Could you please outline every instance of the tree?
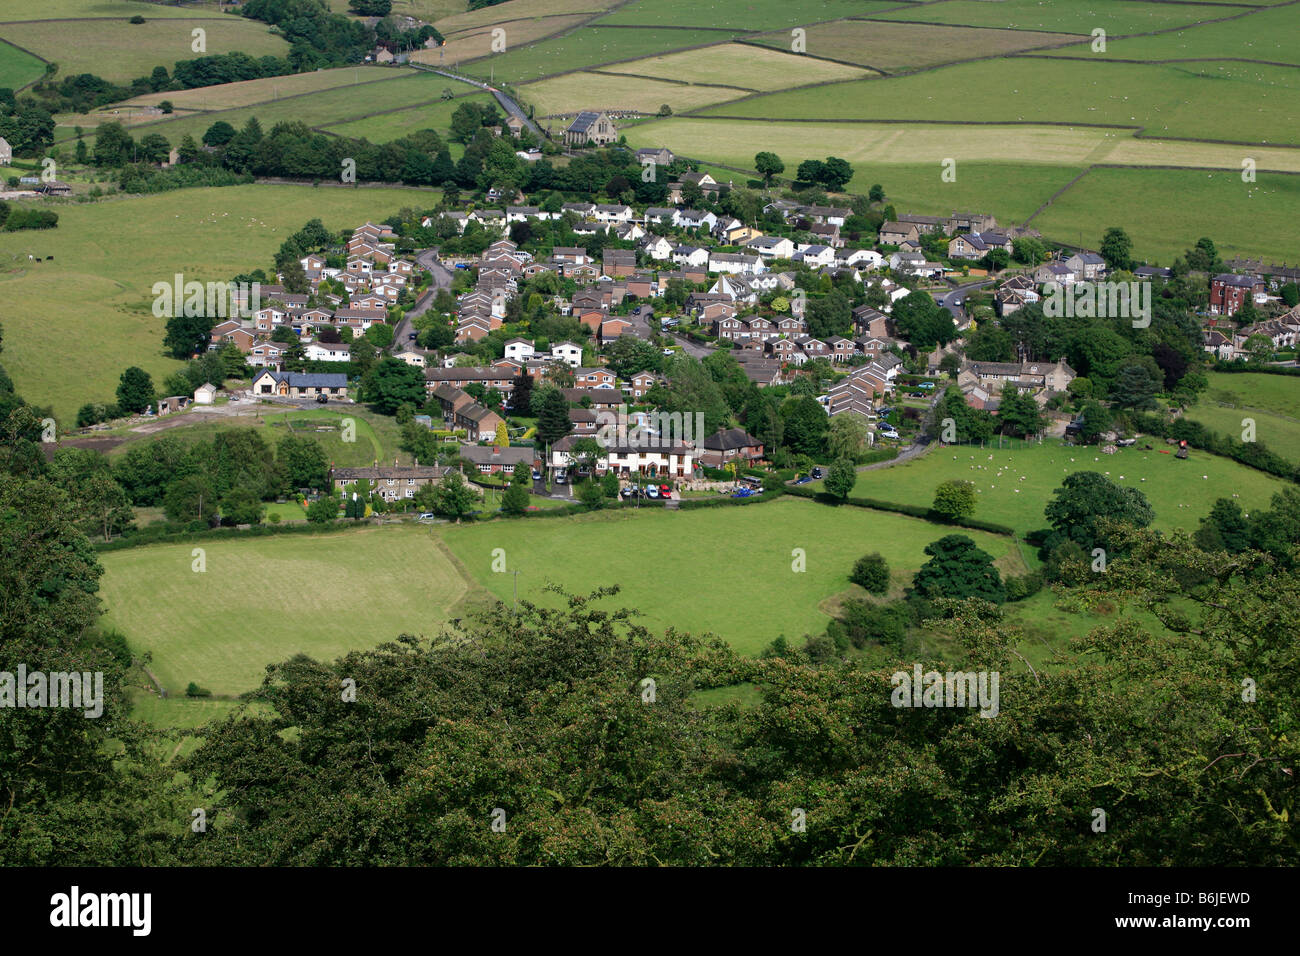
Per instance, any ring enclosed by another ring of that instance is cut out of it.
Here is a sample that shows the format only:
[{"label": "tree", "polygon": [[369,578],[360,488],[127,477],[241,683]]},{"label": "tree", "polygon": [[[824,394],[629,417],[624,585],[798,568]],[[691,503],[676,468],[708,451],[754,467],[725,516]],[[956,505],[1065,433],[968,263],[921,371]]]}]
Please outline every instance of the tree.
[{"label": "tree", "polygon": [[464,477],[457,471],[451,471],[438,483],[432,510],[438,515],[454,519],[458,523],[465,516],[474,510],[478,502],[478,497],[474,490],[466,483]]},{"label": "tree", "polygon": [[501,500],[501,511],[507,515],[518,516],[526,513],[530,502],[529,488],[513,480],[504,493]]},{"label": "tree", "polygon": [[382,414],[393,415],[403,403],[422,404],[426,393],[424,376],[421,370],[398,359],[389,357],[381,360],[373,365],[363,378],[361,391],[363,400],[371,403],[375,410]]},{"label": "tree", "polygon": [[1251,547],[1250,523],[1237,502],[1230,498],[1220,498],[1215,501],[1209,514],[1204,517],[1192,540],[1205,551],[1226,551],[1232,554],[1239,554]]},{"label": "tree", "polygon": [[247,488],[237,486],[231,489],[220,501],[221,517],[222,523],[227,525],[260,524],[266,508],[255,494]]},{"label": "tree", "polygon": [[531,407],[536,419],[536,435],[539,441],[546,445],[552,444],[569,433],[574,426],[569,414],[569,403],[560,390],[552,385],[544,385],[533,390]]},{"label": "tree", "polygon": [[1111,536],[1102,527],[1106,521],[1142,528],[1150,524],[1155,515],[1146,497],[1138,489],[1120,486],[1099,472],[1081,471],[1070,474],[1053,494],[1044,512],[1051,526],[1063,537],[1076,542],[1086,550],[1098,547],[1111,551]]},{"label": "tree", "polygon": [[149,374],[140,368],[133,366],[126,369],[122,375],[116,391],[117,404],[125,414],[140,414],[152,405],[156,397],[152,380]]},{"label": "tree", "polygon": [[815,398],[806,396],[788,399],[781,407],[784,442],[792,451],[817,458],[825,452],[825,436],[829,429],[828,414]]},{"label": "tree", "polygon": [[169,520],[179,523],[187,523],[197,520],[204,520],[210,524],[215,523],[214,517],[218,509],[217,494],[208,478],[201,475],[191,475],[174,481],[167,487],[163,501],[164,512]]},{"label": "tree", "polygon": [[873,594],[884,595],[888,590],[890,581],[888,565],[885,558],[877,552],[873,552],[858,559],[855,563],[849,579]]},{"label": "tree", "polygon": [[90,476],[78,485],[75,494],[76,500],[85,511],[97,532],[101,533],[105,542],[110,541],[113,534],[130,526],[136,518],[126,492],[109,474],[101,472]]},{"label": "tree", "polygon": [[186,315],[182,309],[182,314],[167,318],[164,345],[172,357],[178,359],[188,359],[196,354],[200,354],[206,349],[213,326],[213,320],[204,314]]},{"label": "tree", "polygon": [[868,432],[866,421],[856,414],[843,414],[831,417],[826,438],[827,451],[833,459],[844,458],[854,459],[866,445]]},{"label": "tree", "polygon": [[590,478],[579,482],[575,489],[577,496],[584,506],[590,509],[595,510],[602,508],[605,501],[605,494],[600,482]]},{"label": "tree", "polygon": [[1036,434],[1044,428],[1045,422],[1043,415],[1035,399],[1028,392],[1023,392],[1011,381],[1003,386],[998,413],[998,422],[1003,434],[1025,437]]},{"label": "tree", "polygon": [[658,371],[661,365],[660,350],[649,342],[630,335],[624,335],[616,339],[603,350],[610,369],[620,378],[627,379],[638,372],[645,371]]},{"label": "tree", "polygon": [[1132,251],[1132,241],[1124,229],[1117,227],[1111,227],[1106,232],[1102,240],[1099,253],[1106,263],[1108,268],[1113,271],[1122,270],[1130,272],[1133,266]]},{"label": "tree", "polygon": [[1045,260],[1047,255],[1046,249],[1040,240],[1030,237],[1021,237],[1013,240],[1012,258],[1019,263],[1031,266],[1036,266]]},{"label": "tree", "polygon": [[912,584],[916,593],[928,599],[945,598],[961,599],[978,598],[997,604],[1005,602],[1005,591],[998,571],[994,565],[992,556],[978,548],[974,541],[967,536],[952,534],[944,537],[926,547],[923,552],[932,557],[916,573]]},{"label": "tree", "polygon": [[931,509],[950,523],[970,516],[975,512],[977,505],[976,489],[972,482],[963,480],[951,480],[940,483],[936,488]]},{"label": "tree", "polygon": [[770,186],[773,179],[781,174],[785,169],[784,163],[777,154],[767,151],[761,151],[755,155],[755,169],[763,178],[764,184]]},{"label": "tree", "polygon": [[310,523],[317,524],[325,524],[333,522],[337,517],[340,507],[339,499],[330,495],[326,495],[318,498],[307,507],[307,518]]},{"label": "tree", "polygon": [[276,456],[282,465],[281,470],[289,487],[295,489],[303,488],[318,489],[325,488],[328,483],[329,464],[324,450],[320,443],[314,439],[289,433],[277,445]]},{"label": "tree", "polygon": [[852,178],[854,174],[852,166],[847,160],[836,157],[827,157],[822,166],[820,182],[830,191],[841,191]]},{"label": "tree", "polygon": [[1129,408],[1141,411],[1154,409],[1157,404],[1154,397],[1159,389],[1159,384],[1145,365],[1133,364],[1122,368],[1111,390],[1111,398],[1117,408]]},{"label": "tree", "polygon": [[1098,402],[1094,400],[1087,400],[1083,405],[1079,415],[1080,428],[1077,436],[1086,444],[1093,442],[1105,431],[1110,427],[1112,419],[1110,411]]},{"label": "tree", "polygon": [[504,420],[499,422],[496,427],[494,436],[495,444],[502,447],[509,447],[509,438],[508,429]]},{"label": "tree", "polygon": [[842,457],[835,460],[830,466],[824,481],[825,488],[829,493],[842,500],[846,499],[853,489],[856,482],[856,473],[852,459]]}]

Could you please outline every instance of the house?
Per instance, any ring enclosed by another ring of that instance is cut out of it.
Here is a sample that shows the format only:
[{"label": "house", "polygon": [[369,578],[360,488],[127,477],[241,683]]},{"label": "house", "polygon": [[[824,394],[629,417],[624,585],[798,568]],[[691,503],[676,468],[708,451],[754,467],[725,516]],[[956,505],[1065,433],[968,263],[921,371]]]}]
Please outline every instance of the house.
[{"label": "house", "polygon": [[686,266],[707,267],[709,260],[709,251],[704,248],[684,245],[680,245],[674,248],[671,258],[676,265]]},{"label": "house", "polygon": [[1034,275],[1035,281],[1040,284],[1054,283],[1062,287],[1071,286],[1080,278],[1075,270],[1065,263],[1059,262],[1050,262],[1039,266]]},{"label": "house", "polygon": [[607,145],[617,140],[617,128],[606,112],[581,111],[563,132],[563,144],[572,147],[585,147],[589,142],[598,147]]},{"label": "house", "polygon": [[479,383],[486,389],[495,388],[507,397],[513,390],[513,379],[510,373],[487,368],[467,367],[453,368],[425,368],[426,389],[432,393],[440,385],[447,384],[463,389],[472,383]]},{"label": "house", "polygon": [[613,372],[603,368],[587,368],[579,367],[574,370],[575,382],[575,387],[579,389],[612,388],[615,383],[615,376]]},{"label": "house", "polygon": [[47,196],[67,197],[72,195],[73,191],[71,186],[65,183],[55,180],[43,183],[37,188],[37,192]]},{"label": "house", "polygon": [[844,207],[825,207],[814,205],[802,207],[800,211],[802,215],[813,223],[841,227],[852,214],[852,210]]},{"label": "house", "polygon": [[7,166],[11,165],[12,161],[12,148],[6,139],[0,136],[0,165]]},{"label": "house", "polygon": [[818,269],[833,266],[836,260],[835,250],[829,246],[816,244],[800,244],[794,257],[795,261],[802,262],[809,267]]},{"label": "house", "polygon": [[706,437],[703,442],[704,450],[700,457],[701,463],[709,467],[720,468],[733,461],[738,461],[747,465],[760,461],[764,454],[764,445],[742,428],[720,429],[715,434]]},{"label": "house", "polygon": [[682,478],[690,477],[694,473],[695,450],[685,445],[672,445],[665,447],[655,447],[656,443],[651,442],[647,445],[613,446],[606,448],[605,467],[619,475],[628,476],[635,474]]},{"label": "house", "polygon": [[642,148],[635,151],[636,161],[642,165],[653,163],[656,165],[666,167],[674,163],[675,157],[671,150],[663,147],[659,148]]},{"label": "house", "polygon": [[853,249],[851,250],[841,250],[837,255],[837,261],[840,266],[856,268],[861,271],[869,271],[882,268],[885,264],[885,258],[881,253],[870,249]]},{"label": "house", "polygon": [[603,271],[605,275],[616,277],[632,275],[636,270],[636,254],[633,250],[611,249],[605,249],[602,254]]},{"label": "house", "polygon": [[341,361],[346,362],[351,361],[350,345],[345,343],[325,343],[314,341],[304,347],[304,355],[307,360],[314,361]]},{"label": "house", "polygon": [[550,354],[553,360],[567,365],[576,370],[581,366],[583,351],[582,347],[567,341],[552,345]]},{"label": "house", "polygon": [[619,204],[597,204],[593,211],[593,215],[597,222],[608,223],[627,223],[632,219],[633,211],[630,206]]},{"label": "house", "polygon": [[663,237],[657,236],[647,236],[641,246],[648,256],[655,261],[663,261],[671,259],[674,246],[670,241]]},{"label": "house", "polygon": [[632,398],[638,398],[643,397],[662,380],[662,376],[649,371],[641,371],[631,376],[630,381]]},{"label": "house", "polygon": [[267,341],[261,341],[254,344],[248,351],[245,358],[247,364],[256,367],[278,367],[283,362],[286,349],[283,344]]},{"label": "house", "polygon": [[410,466],[384,466],[353,468],[334,468],[331,473],[331,481],[335,492],[341,496],[345,495],[347,486],[368,480],[374,494],[387,501],[413,498],[417,490],[424,485],[439,481],[452,469],[442,466],[417,464]]},{"label": "house", "polygon": [[1000,249],[1010,254],[1012,247],[1012,240],[1003,233],[992,232],[984,233],[975,232],[959,234],[950,239],[948,245],[948,258],[974,260],[984,258],[993,249]]},{"label": "house", "polygon": [[1102,279],[1106,271],[1105,260],[1098,254],[1080,250],[1063,261],[1080,278],[1087,281]]},{"label": "house", "polygon": [[767,271],[767,267],[760,256],[752,255],[721,253],[713,252],[708,257],[708,271],[716,273],[735,274],[752,274]]},{"label": "house", "polygon": [[711,212],[689,209],[680,211],[678,218],[678,224],[682,228],[703,228],[712,231],[717,224],[717,216]]},{"label": "house", "polygon": [[997,223],[993,216],[981,213],[953,212],[944,225],[945,232],[950,235],[962,232],[973,233],[979,233],[996,229]]},{"label": "house", "polygon": [[765,259],[789,259],[795,254],[795,244],[789,239],[784,237],[762,236],[748,241],[745,246]]},{"label": "house", "polygon": [[213,405],[218,389],[213,383],[205,382],[194,391],[194,403],[201,405]]},{"label": "house", "polygon": [[1202,349],[1220,361],[1227,361],[1234,358],[1235,350],[1232,340],[1216,329],[1205,329],[1202,334]]},{"label": "house", "polygon": [[460,457],[468,461],[482,474],[498,474],[502,472],[512,472],[516,466],[522,464],[528,467],[533,466],[535,451],[530,445],[526,447],[466,444],[461,446]]},{"label": "house", "polygon": [[515,337],[507,341],[504,346],[504,358],[515,360],[525,360],[534,356],[535,352],[533,343],[527,339]]},{"label": "house", "polygon": [[1239,311],[1246,302],[1253,300],[1257,294],[1263,294],[1267,287],[1263,280],[1253,276],[1224,273],[1213,277],[1210,284],[1209,307],[1211,314],[1232,315]]},{"label": "house", "polygon": [[498,425],[505,421],[497,413],[477,402],[471,401],[459,405],[453,412],[452,426],[457,429],[465,429],[467,440],[474,442],[492,439],[496,434]]},{"label": "house", "polygon": [[879,234],[879,242],[884,245],[893,245],[898,246],[907,241],[919,241],[920,231],[915,224],[896,221],[888,221],[882,224]]},{"label": "house", "polygon": [[276,396],[298,399],[315,398],[323,394],[329,398],[347,398],[347,375],[331,373],[309,373],[279,372],[265,369],[253,378],[251,390],[254,396]]}]

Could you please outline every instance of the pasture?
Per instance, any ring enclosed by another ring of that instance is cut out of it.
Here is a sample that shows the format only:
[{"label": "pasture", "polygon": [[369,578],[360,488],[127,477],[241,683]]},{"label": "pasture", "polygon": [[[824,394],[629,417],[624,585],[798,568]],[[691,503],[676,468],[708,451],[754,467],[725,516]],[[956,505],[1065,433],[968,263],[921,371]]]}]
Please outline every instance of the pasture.
[{"label": "pasture", "polygon": [[69,20],[94,19],[117,19],[126,20],[139,14],[147,19],[219,16],[215,2],[197,2],[176,6],[130,0],[43,0],[37,4],[7,4],[0,12],[0,25],[8,26],[14,23],[48,19]]},{"label": "pasture", "polygon": [[[807,28],[806,48],[808,56],[855,63],[865,67],[889,73],[912,70],[961,60],[1047,47],[1058,47],[1072,39],[1060,34],[879,21],[843,20]],[[756,37],[752,41],[784,50],[790,50],[790,34],[782,32]]]},{"label": "pasture", "polygon": [[692,26],[700,24],[744,30],[764,30],[800,26],[852,16],[867,16],[899,5],[885,0],[804,0],[798,3],[790,3],[785,0],[748,0],[740,4],[732,0],[703,0],[685,5],[678,0],[634,0],[597,21],[601,24],[622,25],[663,25]]},{"label": "pasture", "polygon": [[[73,21],[40,21],[3,25],[3,38],[59,65],[59,77],[89,72],[120,84],[150,73],[155,66],[165,66],[170,72],[176,62],[204,55],[192,51],[192,30],[205,30],[207,55],[239,51],[254,56],[284,56],[290,47],[284,39],[271,33],[268,24],[240,17],[215,16],[202,19],[154,18],[146,12],[146,24],[132,24],[125,20],[90,19]],[[155,4],[146,5],[152,10],[168,9]]]},{"label": "pasture", "polygon": [[[1122,225],[1133,239],[1134,254],[1149,261],[1167,264],[1186,250],[1200,235],[1210,232],[1222,256],[1255,256],[1281,262],[1294,260],[1294,225],[1300,215],[1300,176],[1259,172],[1256,183],[1243,183],[1239,169],[1232,171],[1093,168],[1031,223],[1046,236],[1068,243],[1098,243],[1107,225]],[[1186,209],[1197,208],[1203,225],[1190,229]],[[1178,204],[1151,201],[1154,196],[1179,196]]]},{"label": "pasture", "polygon": [[[156,545],[102,554],[103,574],[100,593],[106,609],[104,623],[123,632],[134,653],[151,653],[151,669],[169,693],[182,693],[191,680],[218,695],[236,695],[259,685],[266,665],[303,653],[324,660],[389,641],[402,632],[432,636],[441,630],[470,588],[428,529],[415,526],[357,529],[321,535],[290,535],[203,542],[206,571],[193,571],[192,544]],[[356,577],[358,568],[379,572]]]},{"label": "pasture", "polygon": [[[1022,534],[1048,526],[1042,509],[1069,473],[1086,470],[1104,473],[1115,483],[1139,490],[1147,497],[1155,513],[1153,528],[1194,531],[1216,498],[1238,494],[1244,510],[1266,506],[1272,496],[1288,484],[1228,459],[1193,450],[1188,460],[1178,461],[1162,439],[1140,440],[1138,445],[1107,456],[1094,447],[1069,447],[1051,440],[1013,450],[962,446],[938,447],[922,457],[897,466],[860,473],[853,495],[928,507],[938,483],[955,479],[975,482],[979,501],[974,517],[1007,525]],[[1148,443],[1154,447],[1150,452],[1141,447]]]},{"label": "pasture", "polygon": [[1089,35],[1094,28],[1104,29],[1109,36],[1148,32],[1190,24],[1224,16],[1231,12],[1196,2],[1147,3],[1140,0],[1093,0],[1083,5],[1076,0],[1001,0],[993,4],[986,0],[950,0],[946,2],[907,7],[875,15],[884,20],[919,21],[948,24]]},{"label": "pasture", "polygon": [[[165,322],[151,314],[152,285],[180,273],[200,281],[217,281],[270,264],[278,245],[312,218],[321,218],[330,230],[350,229],[369,219],[376,220],[406,205],[435,205],[438,192],[403,189],[352,189],[299,186],[252,185],[214,189],[189,189],[100,203],[58,205],[59,228],[47,231],[0,234],[0,293],[6,302],[4,363],[19,392],[35,404],[53,404],[56,417],[66,425],[85,402],[111,400],[123,369],[137,364],[159,381],[180,365],[160,352]],[[57,328],[61,346],[50,348],[50,334]],[[55,258],[38,263],[27,255]]]},{"label": "pasture", "polygon": [[784,89],[792,86],[862,78],[868,71],[850,66],[746,44],[728,43],[694,50],[667,54],[619,64],[608,71],[661,79],[730,86],[759,91]]},{"label": "pasture", "polygon": [[[642,612],[647,627],[715,634],[746,654],[756,654],[780,634],[799,642],[805,633],[822,633],[829,618],[822,605],[852,587],[847,576],[856,558],[876,550],[888,559],[896,587],[905,584],[926,559],[922,549],[949,530],[919,519],[849,507],[833,508],[802,500],[786,499],[766,504],[675,512],[623,510],[593,515],[442,528],[443,539],[475,579],[504,602],[513,600],[514,574],[491,572],[494,548],[505,548],[507,573],[518,570],[519,598],[558,607],[558,596],[543,590],[552,582],[578,594],[603,585],[619,585],[621,593],[605,602],[608,607],[629,606]],[[996,559],[1004,572],[1024,573],[1023,562],[1012,539],[971,531],[970,536]],[[797,547],[806,553],[806,572],[791,570]]]},{"label": "pasture", "polygon": [[[915,74],[849,82],[836,87],[785,91],[701,111],[703,115],[844,120],[1021,122],[1143,128],[1150,137],[1204,137],[1253,143],[1300,143],[1299,103],[1300,73],[1289,67],[1239,63],[1214,63],[1149,65],[1099,61],[1010,57],[950,66]],[[1070,96],[1044,95],[1047,90],[1070,89]],[[1206,125],[1206,116],[1216,116],[1212,132]]]},{"label": "pasture", "polygon": [[19,89],[41,78],[44,71],[44,65],[39,58],[9,43],[0,41],[0,88]]},{"label": "pasture", "polygon": [[[478,92],[466,94],[459,91],[473,88],[447,79],[448,86],[458,94],[451,100],[439,100],[435,103],[375,114],[364,118],[323,126],[323,130],[343,136],[367,139],[376,143],[389,142],[425,129],[437,130],[446,138],[449,131],[452,113],[463,103],[468,101],[480,105],[497,105],[491,94]],[[449,148],[457,145],[448,143]]]},{"label": "pasture", "polygon": [[[502,23],[507,24],[528,19],[542,18],[582,13],[590,17],[598,15],[614,4],[615,0],[510,0],[509,6],[496,5],[466,12],[464,0],[456,4],[461,12],[452,13],[437,20],[435,26],[448,38],[469,31]],[[399,3],[450,3],[454,0],[400,0],[394,3],[394,13],[398,12]]]},{"label": "pasture", "polygon": [[407,72],[379,66],[360,66],[331,69],[231,83],[180,91],[145,94],[124,102],[125,106],[155,106],[168,99],[177,110],[206,111],[225,110],[270,102],[283,98],[373,82],[391,80]]},{"label": "pasture", "polygon": [[1210,387],[1198,403],[1187,410],[1186,415],[1190,420],[1200,422],[1216,431],[1244,441],[1248,419],[1254,422],[1254,439],[1291,462],[1300,463],[1300,401],[1300,379],[1287,376],[1245,373],[1210,373]]},{"label": "pasture", "polygon": [[517,83],[524,83],[554,74],[575,71],[592,66],[637,59],[674,49],[726,42],[736,33],[714,30],[655,28],[603,29],[587,26],[559,37],[508,48],[506,52],[482,58],[467,65],[465,71],[475,76]]},{"label": "pasture", "polygon": [[[494,45],[505,44],[505,49],[498,52],[508,52],[511,47],[535,42],[556,35],[583,23],[588,18],[582,15],[556,16],[529,20],[507,21],[496,27],[485,27],[468,30],[448,38],[443,47],[416,51],[412,59],[432,65],[454,66],[465,61],[495,54]],[[497,29],[504,33],[494,36]]]},{"label": "pasture", "polygon": [[587,108],[608,108],[635,109],[654,114],[665,102],[676,113],[743,96],[748,91],[720,86],[704,86],[604,72],[577,72],[563,75],[520,86],[518,92],[523,101],[534,107],[537,115],[572,114]]}]

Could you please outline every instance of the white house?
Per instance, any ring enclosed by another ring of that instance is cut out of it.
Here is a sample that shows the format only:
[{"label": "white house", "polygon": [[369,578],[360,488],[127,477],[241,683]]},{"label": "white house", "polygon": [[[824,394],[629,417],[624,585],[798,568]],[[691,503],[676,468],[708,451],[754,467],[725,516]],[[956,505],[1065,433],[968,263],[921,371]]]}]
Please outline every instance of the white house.
[{"label": "white house", "polygon": [[657,261],[664,261],[672,258],[673,244],[664,237],[656,236],[648,236],[642,246],[650,258]]},{"label": "white house", "polygon": [[711,212],[689,209],[680,211],[678,223],[682,228],[697,228],[702,226],[711,231],[717,224],[717,216]]},{"label": "white house", "polygon": [[343,343],[322,343],[318,341],[314,341],[304,346],[304,355],[307,360],[314,361],[351,361],[350,345]]},{"label": "white house", "polygon": [[511,360],[522,361],[533,357],[535,353],[533,343],[527,339],[519,338],[513,338],[506,342],[504,348],[504,357]]},{"label": "white house", "polygon": [[836,260],[835,250],[831,247],[817,244],[798,244],[796,259],[813,268],[828,267],[835,264]]},{"label": "white house", "polygon": [[715,252],[709,255],[708,266],[709,272],[750,274],[763,272],[768,269],[760,256],[753,255],[719,253]]},{"label": "white house", "polygon": [[582,350],[581,346],[568,341],[551,345],[551,355],[552,359],[566,364],[575,369],[581,366]]},{"label": "white house", "polygon": [[875,250],[865,249],[855,249],[851,250],[840,250],[838,257],[839,263],[846,267],[852,267],[866,271],[870,271],[882,268],[885,264],[885,259],[883,255]]},{"label": "white house", "polygon": [[674,247],[671,258],[675,264],[702,267],[706,267],[709,261],[709,251],[703,247],[683,246]]},{"label": "white house", "polygon": [[789,239],[784,237],[762,236],[749,241],[746,246],[761,256],[765,259],[787,259],[793,257],[795,250],[794,243]]}]

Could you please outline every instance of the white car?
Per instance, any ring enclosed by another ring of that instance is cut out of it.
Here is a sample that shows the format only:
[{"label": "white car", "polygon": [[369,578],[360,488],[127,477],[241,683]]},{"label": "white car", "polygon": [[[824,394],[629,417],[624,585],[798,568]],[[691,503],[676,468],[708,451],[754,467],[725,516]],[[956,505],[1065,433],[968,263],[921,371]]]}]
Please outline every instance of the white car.
[{"label": "white car", "polygon": [[432,520],[436,518],[435,514],[431,512],[427,512],[419,514],[419,520],[423,521],[428,520]]}]

